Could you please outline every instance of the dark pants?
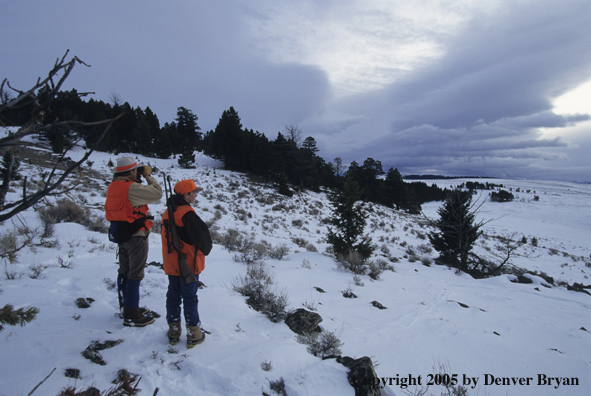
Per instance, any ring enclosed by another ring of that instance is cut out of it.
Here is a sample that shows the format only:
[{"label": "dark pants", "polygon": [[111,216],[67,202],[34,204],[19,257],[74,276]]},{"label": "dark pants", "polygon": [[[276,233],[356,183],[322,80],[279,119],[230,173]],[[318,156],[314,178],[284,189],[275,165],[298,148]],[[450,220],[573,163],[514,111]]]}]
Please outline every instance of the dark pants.
[{"label": "dark pants", "polygon": [[173,323],[181,321],[181,302],[183,305],[183,310],[185,321],[187,326],[195,326],[199,323],[198,304],[198,299],[197,295],[199,280],[199,275],[196,276],[197,281],[184,285],[179,276],[172,276],[168,275],[169,283],[167,294],[166,305],[167,313],[166,317],[168,323]]},{"label": "dark pants", "polygon": [[119,245],[119,264],[117,286],[120,307],[131,308],[139,308],[139,289],[141,280],[144,278],[144,270],[148,255],[149,248],[147,236],[135,236],[128,241]]}]

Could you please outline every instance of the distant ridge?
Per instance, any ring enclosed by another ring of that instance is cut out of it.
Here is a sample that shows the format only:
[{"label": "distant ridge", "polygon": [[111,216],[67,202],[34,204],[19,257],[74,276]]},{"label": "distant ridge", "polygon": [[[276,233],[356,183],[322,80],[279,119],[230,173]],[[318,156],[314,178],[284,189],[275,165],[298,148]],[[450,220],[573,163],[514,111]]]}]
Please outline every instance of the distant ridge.
[{"label": "distant ridge", "polygon": [[433,175],[407,175],[402,177],[404,178],[402,179],[409,180],[430,180],[453,179],[461,179],[465,178],[474,179],[492,179],[496,177],[473,176],[455,176]]}]

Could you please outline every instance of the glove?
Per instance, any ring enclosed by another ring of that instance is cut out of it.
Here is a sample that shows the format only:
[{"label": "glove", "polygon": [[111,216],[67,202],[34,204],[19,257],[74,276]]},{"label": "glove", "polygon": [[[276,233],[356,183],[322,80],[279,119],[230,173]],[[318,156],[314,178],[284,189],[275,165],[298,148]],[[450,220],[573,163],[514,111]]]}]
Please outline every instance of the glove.
[{"label": "glove", "polygon": [[144,177],[152,175],[151,174],[151,167],[147,165],[146,164],[143,168],[142,173],[141,173]]}]

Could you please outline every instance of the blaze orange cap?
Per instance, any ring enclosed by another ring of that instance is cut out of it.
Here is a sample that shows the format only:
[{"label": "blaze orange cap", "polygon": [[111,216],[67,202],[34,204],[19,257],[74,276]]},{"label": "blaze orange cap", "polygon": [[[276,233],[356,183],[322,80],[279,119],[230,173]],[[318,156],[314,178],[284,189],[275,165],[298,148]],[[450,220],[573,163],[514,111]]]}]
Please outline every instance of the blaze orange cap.
[{"label": "blaze orange cap", "polygon": [[197,187],[192,179],[186,179],[188,180],[184,180],[177,182],[174,188],[174,189],[177,194],[183,195],[192,192],[198,192],[203,190],[203,188],[199,187]]}]

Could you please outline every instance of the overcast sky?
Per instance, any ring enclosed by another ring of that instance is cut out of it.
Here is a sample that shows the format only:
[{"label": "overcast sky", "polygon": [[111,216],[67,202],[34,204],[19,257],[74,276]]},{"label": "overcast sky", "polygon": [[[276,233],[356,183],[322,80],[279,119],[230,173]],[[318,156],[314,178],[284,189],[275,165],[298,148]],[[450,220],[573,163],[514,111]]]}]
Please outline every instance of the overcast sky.
[{"label": "overcast sky", "polygon": [[0,0],[0,79],[7,78],[14,88],[29,89],[68,50],[92,67],[76,66],[66,87],[95,92],[94,99],[106,101],[114,94],[136,107],[150,107],[158,116],[161,124],[174,120],[178,106],[190,108],[199,118],[198,123],[203,131],[214,129],[223,111],[234,106],[244,127],[262,132],[272,140],[290,124],[316,139],[322,157],[328,162],[337,157],[362,164],[369,157],[382,162],[385,171],[396,166],[402,174],[474,175],[591,182],[591,0],[335,0],[313,1],[231,0],[209,1],[114,0],[96,1],[66,0]]}]

